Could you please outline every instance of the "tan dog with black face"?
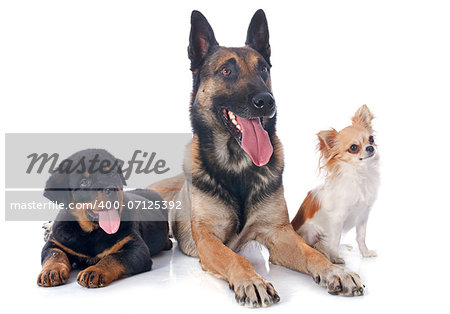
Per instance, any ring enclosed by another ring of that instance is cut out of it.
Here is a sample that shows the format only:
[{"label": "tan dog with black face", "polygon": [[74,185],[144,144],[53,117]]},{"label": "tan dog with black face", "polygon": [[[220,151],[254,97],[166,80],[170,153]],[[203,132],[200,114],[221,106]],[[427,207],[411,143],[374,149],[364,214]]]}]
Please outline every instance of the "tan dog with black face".
[{"label": "tan dog with black face", "polygon": [[269,36],[266,17],[263,11],[259,9],[255,14],[248,29],[246,45],[240,48],[229,48],[218,45],[211,27],[203,15],[196,11],[192,12],[190,42],[188,50],[194,82],[190,108],[193,138],[185,153],[184,173],[176,177],[159,182],[150,187],[162,195],[165,200],[181,200],[183,209],[169,213],[172,232],[178,241],[178,245],[185,254],[199,257],[203,269],[228,282],[239,304],[255,307],[266,306],[279,301],[279,297],[273,286],[256,272],[248,260],[235,253],[251,240],[255,240],[265,245],[270,251],[270,261],[310,275],[319,284],[327,287],[329,293],[348,296],[363,295],[364,289],[358,275],[343,268],[332,264],[321,254],[312,248],[295,232],[290,224],[282,185],[283,155],[281,143],[275,133],[276,107],[271,89]]},{"label": "tan dog with black face", "polygon": [[352,124],[339,132],[334,129],[318,132],[321,166],[326,172],[325,182],[315,189],[309,192],[292,223],[293,227],[305,240],[309,245],[313,246],[324,254],[334,263],[344,264],[343,258],[339,256],[339,246],[342,233],[347,231],[356,226],[357,240],[361,254],[365,257],[377,256],[375,252],[368,249],[365,243],[366,227],[370,209],[375,200],[379,184],[378,161],[377,147],[374,140],[372,125],[373,115],[365,104],[357,111],[352,119]]}]

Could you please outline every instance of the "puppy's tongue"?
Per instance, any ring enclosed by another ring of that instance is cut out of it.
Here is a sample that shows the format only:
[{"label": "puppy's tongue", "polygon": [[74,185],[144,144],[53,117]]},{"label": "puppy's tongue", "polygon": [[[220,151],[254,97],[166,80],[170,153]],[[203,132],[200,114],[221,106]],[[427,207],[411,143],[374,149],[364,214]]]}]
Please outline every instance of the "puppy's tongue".
[{"label": "puppy's tongue", "polygon": [[241,145],[245,152],[249,155],[256,166],[262,166],[266,165],[269,161],[273,152],[273,148],[268,134],[263,128],[260,121],[260,118],[250,119],[245,119],[237,116],[237,122],[241,125],[242,129],[242,140]]},{"label": "puppy's tongue", "polygon": [[102,229],[108,234],[112,234],[116,233],[119,228],[120,224],[120,217],[118,211],[115,209],[110,209],[108,210],[104,210],[98,211],[99,219],[99,224]]}]

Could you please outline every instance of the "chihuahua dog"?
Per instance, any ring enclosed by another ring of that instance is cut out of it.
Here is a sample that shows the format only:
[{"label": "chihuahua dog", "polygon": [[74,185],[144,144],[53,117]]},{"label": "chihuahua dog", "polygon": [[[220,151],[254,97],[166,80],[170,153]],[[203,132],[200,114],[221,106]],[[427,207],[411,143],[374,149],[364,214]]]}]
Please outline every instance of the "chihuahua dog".
[{"label": "chihuahua dog", "polygon": [[379,158],[371,124],[373,116],[368,107],[364,105],[357,110],[353,117],[351,125],[338,132],[334,129],[322,131],[317,134],[319,140],[318,149],[320,153],[320,169],[325,171],[325,179],[324,183],[308,193],[292,223],[294,228],[304,239],[308,244],[321,252],[332,262],[338,264],[346,263],[339,255],[339,246],[342,233],[347,231],[356,226],[357,242],[362,256],[367,257],[377,256],[376,252],[368,249],[365,242],[367,222],[370,210],[376,198],[379,182]]}]

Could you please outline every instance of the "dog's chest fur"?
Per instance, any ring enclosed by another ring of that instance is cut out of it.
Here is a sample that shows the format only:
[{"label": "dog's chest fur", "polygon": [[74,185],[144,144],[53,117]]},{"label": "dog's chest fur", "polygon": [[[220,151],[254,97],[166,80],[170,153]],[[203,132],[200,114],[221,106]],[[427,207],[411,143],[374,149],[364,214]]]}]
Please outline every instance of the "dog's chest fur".
[{"label": "dog's chest fur", "polygon": [[271,160],[266,166],[258,167],[253,164],[250,158],[234,140],[228,136],[222,139],[216,136],[215,144],[210,146],[206,145],[202,146],[199,157],[201,161],[202,167],[193,172],[193,184],[203,192],[212,195],[221,199],[225,204],[229,204],[229,208],[236,213],[237,221],[236,231],[239,233],[245,225],[248,215],[255,206],[276,191],[281,186],[282,180],[282,167],[280,170],[276,165],[279,157],[274,154]]},{"label": "dog's chest fur", "polygon": [[315,218],[319,220],[326,219],[337,219],[343,221],[343,228],[345,232],[356,225],[358,219],[367,215],[376,198],[379,185],[378,159],[374,159],[362,164],[358,167],[353,167],[345,164],[340,166],[340,171],[332,176],[328,177],[323,185],[317,188],[316,192],[320,205],[320,209]]}]

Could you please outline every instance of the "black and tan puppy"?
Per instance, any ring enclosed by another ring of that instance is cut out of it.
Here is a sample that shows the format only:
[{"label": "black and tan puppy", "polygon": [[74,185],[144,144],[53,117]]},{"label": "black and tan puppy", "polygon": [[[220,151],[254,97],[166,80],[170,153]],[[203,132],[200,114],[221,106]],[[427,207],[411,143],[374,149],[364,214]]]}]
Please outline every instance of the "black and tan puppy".
[{"label": "black and tan puppy", "polygon": [[38,286],[49,287],[61,285],[68,279],[71,267],[74,263],[83,270],[79,272],[77,280],[80,285],[90,288],[103,287],[118,279],[150,270],[152,265],[151,256],[173,247],[168,235],[167,213],[162,210],[155,210],[155,204],[163,201],[158,194],[150,190],[136,190],[124,193],[123,188],[126,183],[121,171],[120,165],[114,156],[104,150],[88,149],[76,153],[62,162],[47,181],[44,196],[51,200],[64,205],[52,226],[51,234],[42,251],[41,260],[43,268],[37,279]]}]

